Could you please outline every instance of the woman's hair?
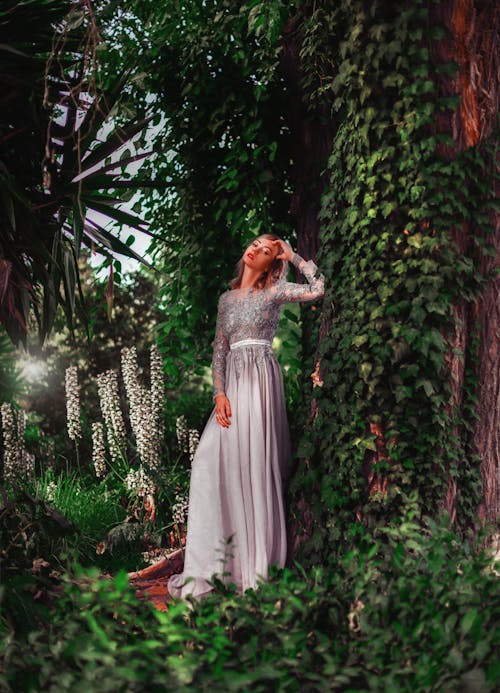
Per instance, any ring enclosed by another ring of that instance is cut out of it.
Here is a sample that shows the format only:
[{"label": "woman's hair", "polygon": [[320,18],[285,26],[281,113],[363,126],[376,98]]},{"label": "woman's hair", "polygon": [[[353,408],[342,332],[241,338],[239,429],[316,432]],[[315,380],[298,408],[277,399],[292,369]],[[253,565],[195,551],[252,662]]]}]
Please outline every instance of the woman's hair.
[{"label": "woman's hair", "polygon": [[[262,274],[255,284],[255,287],[260,289],[268,287],[276,283],[286,276],[288,264],[287,261],[280,259],[273,259],[269,269]],[[236,276],[230,282],[231,289],[236,289],[240,287],[244,269],[243,256],[238,262],[236,266]],[[269,233],[258,235],[257,239],[278,240],[284,242],[282,238],[275,234]]]}]

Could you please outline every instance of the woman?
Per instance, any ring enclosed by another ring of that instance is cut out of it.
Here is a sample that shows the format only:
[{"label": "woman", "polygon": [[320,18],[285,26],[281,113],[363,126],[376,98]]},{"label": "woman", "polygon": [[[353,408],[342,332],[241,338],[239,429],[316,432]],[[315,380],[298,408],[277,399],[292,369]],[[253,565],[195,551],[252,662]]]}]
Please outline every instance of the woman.
[{"label": "woman", "polygon": [[[324,295],[324,276],[314,278],[317,268],[313,261],[306,262],[275,234],[263,234],[248,246],[237,266],[237,276],[231,283],[232,289],[222,294],[219,300],[212,364],[215,407],[202,434],[192,465],[184,568],[183,573],[169,577],[168,590],[172,596],[185,598],[189,593],[198,599],[213,589],[210,582],[214,573],[226,582],[234,582],[240,592],[256,587],[258,578],[267,579],[269,565],[276,562],[283,568],[286,558],[286,534],[283,489],[290,453],[290,443],[281,370],[270,345],[277,328],[283,304],[295,301],[310,301]],[[290,260],[308,280],[308,284],[298,284],[285,281]]]}]

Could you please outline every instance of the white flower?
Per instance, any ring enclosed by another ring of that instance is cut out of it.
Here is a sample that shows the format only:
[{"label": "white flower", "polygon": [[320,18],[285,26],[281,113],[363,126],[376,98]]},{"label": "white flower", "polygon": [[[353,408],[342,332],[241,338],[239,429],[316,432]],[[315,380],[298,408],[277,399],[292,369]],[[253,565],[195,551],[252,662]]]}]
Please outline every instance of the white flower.
[{"label": "white flower", "polygon": [[149,495],[154,495],[156,488],[153,481],[151,479],[145,472],[141,465],[137,470],[131,469],[128,473],[125,479],[125,485],[127,490],[141,497]]},{"label": "white flower", "polygon": [[4,402],[1,407],[3,437],[3,446],[4,450],[3,457],[3,469],[5,481],[10,480],[14,480],[18,475],[20,463],[20,459],[17,436],[17,431],[15,425],[13,408],[10,403]]},{"label": "white flower", "polygon": [[92,458],[95,471],[97,477],[101,478],[105,476],[107,470],[106,466],[105,449],[103,424],[100,422],[96,422],[92,424]]},{"label": "white flower", "polygon": [[65,377],[66,393],[67,423],[68,433],[69,437],[76,442],[81,438],[80,407],[79,398],[78,371],[76,366],[71,366],[66,369],[66,379]]},{"label": "white flower", "polygon": [[54,502],[55,498],[55,494],[57,490],[58,487],[56,482],[52,481],[51,481],[47,484],[46,488],[45,493],[46,500],[50,502]]},{"label": "white flower", "polygon": [[4,479],[13,481],[20,478],[29,479],[33,478],[35,467],[35,460],[34,455],[26,451],[24,442],[26,419],[26,414],[23,409],[19,409],[16,416],[14,410],[10,403],[3,403],[0,410],[2,422],[4,455],[3,456]]},{"label": "white flower", "polygon": [[122,373],[126,391],[130,407],[130,419],[134,435],[137,435],[137,430],[139,426],[139,408],[144,397],[143,389],[139,380],[139,372],[137,362],[137,356],[135,347],[128,348],[124,347],[121,352],[122,360]]},{"label": "white flower", "polygon": [[139,380],[139,372],[135,347],[122,349],[122,372],[130,408],[130,421],[136,440],[138,454],[144,464],[156,470],[159,466],[159,441],[157,429],[151,406],[151,395],[141,384]]},{"label": "white flower", "polygon": [[164,395],[164,379],[161,354],[156,344],[153,344],[150,350],[150,369],[151,391],[151,409],[153,422],[158,438],[158,444],[162,440],[164,433],[164,419],[163,415]]},{"label": "white flower", "polygon": [[190,462],[192,463],[194,459],[195,453],[199,443],[200,436],[199,432],[195,429],[189,429],[189,452]]},{"label": "white flower", "polygon": [[189,440],[187,423],[186,418],[183,414],[176,419],[176,431],[177,439],[179,447],[182,452],[188,452],[189,446]]},{"label": "white flower", "polygon": [[138,416],[139,422],[136,434],[137,451],[143,462],[152,469],[158,469],[160,461],[158,451],[157,438],[155,433],[151,416],[151,411],[149,405],[142,403],[138,408]]},{"label": "white flower", "polygon": [[102,373],[97,376],[97,383],[101,409],[106,427],[108,444],[112,460],[117,463],[121,456],[121,451],[125,445],[126,432],[125,425],[120,405],[120,399],[117,373],[113,370],[109,370]]},{"label": "white flower", "polygon": [[27,479],[34,479],[35,473],[35,455],[24,450],[23,449],[24,465],[25,473]]},{"label": "white flower", "polygon": [[26,426],[26,417],[25,413],[23,409],[19,409],[17,415],[17,437],[18,441],[24,441],[25,432]]},{"label": "white flower", "polygon": [[34,471],[34,456],[26,451],[24,444],[26,425],[26,415],[24,409],[19,409],[17,412],[17,436],[18,458],[18,468],[20,472],[28,478],[32,478]]},{"label": "white flower", "polygon": [[188,508],[188,497],[177,494],[176,493],[175,502],[172,507],[172,516],[174,523],[179,524],[184,524],[187,518]]}]

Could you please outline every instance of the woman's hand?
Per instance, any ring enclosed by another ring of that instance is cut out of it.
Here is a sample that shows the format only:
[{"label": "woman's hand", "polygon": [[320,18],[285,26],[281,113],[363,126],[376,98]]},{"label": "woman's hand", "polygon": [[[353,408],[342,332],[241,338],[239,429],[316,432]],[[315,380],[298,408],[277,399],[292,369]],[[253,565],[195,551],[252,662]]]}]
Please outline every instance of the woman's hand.
[{"label": "woman's hand", "polygon": [[278,245],[279,252],[275,259],[279,259],[287,261],[291,261],[293,256],[294,252],[291,246],[287,242],[279,240],[273,240],[270,242],[274,245]]},{"label": "woman's hand", "polygon": [[220,426],[225,427],[229,427],[231,423],[229,419],[232,415],[230,403],[228,399],[225,394],[218,394],[215,399],[216,415],[216,419]]}]

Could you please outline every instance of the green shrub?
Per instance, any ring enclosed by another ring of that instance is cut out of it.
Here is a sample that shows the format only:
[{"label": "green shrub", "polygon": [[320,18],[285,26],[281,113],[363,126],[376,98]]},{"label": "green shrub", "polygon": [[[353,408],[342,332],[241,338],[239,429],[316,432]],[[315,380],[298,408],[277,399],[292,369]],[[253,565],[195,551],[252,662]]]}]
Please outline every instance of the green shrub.
[{"label": "green shrub", "polygon": [[119,477],[113,474],[100,481],[90,476],[82,477],[76,472],[68,474],[55,474],[48,469],[30,485],[29,489],[36,497],[44,500],[73,522],[76,532],[69,545],[78,553],[80,563],[87,565],[96,564],[105,571],[117,571],[120,567],[133,571],[145,566],[142,553],[151,547],[166,546],[168,535],[173,526],[171,509],[176,497],[176,489],[182,490],[188,483],[189,473],[183,455],[179,455],[155,477],[159,489],[155,498],[156,514],[154,522],[145,521],[143,509],[144,501],[139,498],[131,499]]},{"label": "green shrub", "polygon": [[[50,470],[41,475],[34,483],[32,489],[35,495],[45,500],[73,523],[77,531],[70,545],[78,552],[80,562],[87,564],[99,561],[102,568],[122,565],[127,556],[127,552],[124,548],[123,555],[115,555],[115,562],[96,555],[96,548],[110,528],[124,520],[126,512],[121,500],[123,493],[116,488],[107,488],[105,484],[97,482],[93,479],[86,480],[76,473],[54,475]],[[132,568],[137,565],[137,557]]]},{"label": "green shrub", "polygon": [[66,551],[70,538],[75,535],[76,529],[72,523],[44,501],[33,497],[28,492],[19,490],[13,498],[9,498],[4,488],[0,487],[1,498],[0,507],[0,573],[2,585],[2,617],[9,628],[19,633],[31,629],[45,622],[50,616],[47,609],[46,600],[54,585],[54,578],[60,565],[58,557]]},{"label": "green shrub", "polygon": [[110,581],[99,577],[97,570],[72,565],[66,576],[60,596],[43,628],[32,631],[26,638],[4,638],[5,666],[2,684],[21,690],[178,691],[205,690],[236,691],[248,688],[254,691],[457,691],[494,691],[500,680],[498,661],[500,606],[498,582],[490,556],[457,537],[444,522],[418,524],[409,515],[402,524],[381,531],[375,536],[366,536],[335,565],[316,567],[306,574],[299,564],[285,569],[272,568],[268,581],[242,595],[214,577],[215,592],[196,603],[171,602],[166,613],[136,598],[123,570]]}]

